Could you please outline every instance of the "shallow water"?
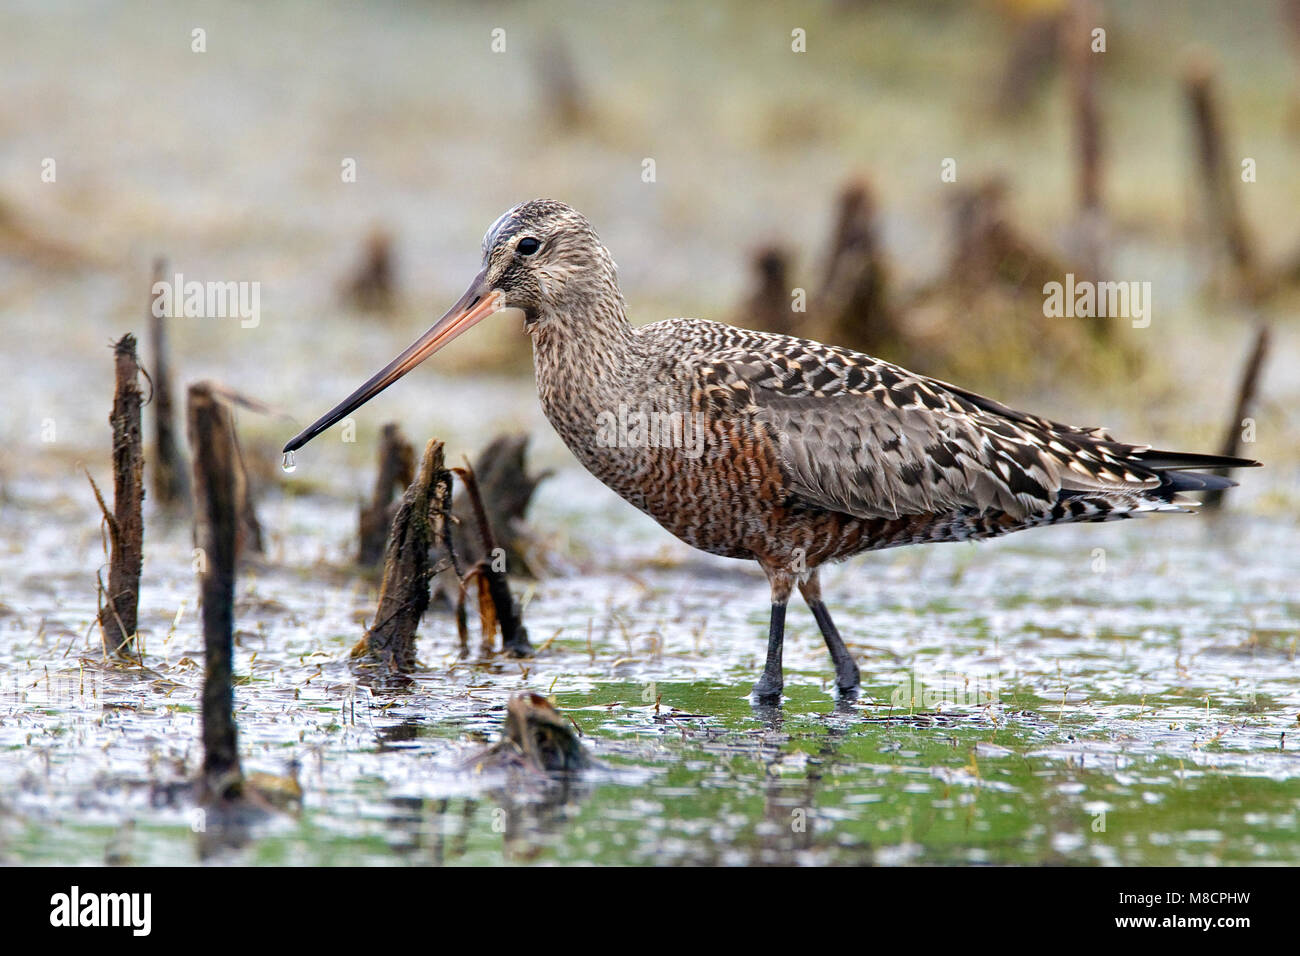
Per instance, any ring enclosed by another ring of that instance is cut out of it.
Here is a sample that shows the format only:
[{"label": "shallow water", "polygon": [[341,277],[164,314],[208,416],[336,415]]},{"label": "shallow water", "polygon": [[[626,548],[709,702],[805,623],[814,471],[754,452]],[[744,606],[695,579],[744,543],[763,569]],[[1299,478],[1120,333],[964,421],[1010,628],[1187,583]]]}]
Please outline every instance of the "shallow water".
[{"label": "shallow water", "polygon": [[[824,586],[839,625],[864,668],[864,698],[850,707],[834,706],[828,661],[810,615],[793,607],[786,644],[787,700],[780,711],[753,708],[745,697],[763,659],[767,584],[744,564],[695,556],[570,465],[544,485],[532,520],[538,528],[564,529],[569,571],[527,586],[526,620],[539,655],[533,660],[458,661],[451,616],[432,610],[420,632],[421,671],[406,692],[376,693],[357,683],[343,660],[374,606],[373,585],[345,570],[355,514],[340,496],[294,492],[312,457],[305,452],[298,472],[265,496],[261,518],[271,531],[268,561],[242,570],[237,593],[236,705],[245,770],[278,773],[297,760],[305,796],[302,812],[265,821],[241,847],[211,847],[186,798],[163,795],[196,767],[202,650],[196,624],[188,528],[151,523],[141,614],[146,671],[105,664],[97,646],[92,569],[104,562],[93,516],[73,480],[9,484],[0,579],[7,581],[0,619],[0,854],[7,862],[181,863],[210,858],[257,862],[1085,862],[1109,864],[1296,861],[1300,856],[1300,664],[1300,536],[1294,523],[1242,515],[1157,518],[1105,526],[1049,529],[984,544],[905,549],[861,558],[830,570]],[[463,767],[473,750],[498,732],[508,694],[522,688],[555,695],[603,766],[571,790],[539,784],[511,792]]]}]

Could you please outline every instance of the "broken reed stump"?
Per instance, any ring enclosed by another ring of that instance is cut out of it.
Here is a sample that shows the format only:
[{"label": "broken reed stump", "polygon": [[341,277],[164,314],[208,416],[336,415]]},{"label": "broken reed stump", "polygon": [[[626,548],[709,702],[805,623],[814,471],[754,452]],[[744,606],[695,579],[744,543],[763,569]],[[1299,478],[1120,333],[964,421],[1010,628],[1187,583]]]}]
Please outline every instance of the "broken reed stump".
[{"label": "broken reed stump", "polygon": [[537,773],[577,772],[589,768],[593,762],[575,731],[576,725],[562,715],[546,697],[529,691],[513,693],[508,701],[502,736],[498,742],[470,759],[465,765],[476,770],[501,769],[508,771],[528,770]]},{"label": "broken reed stump", "polygon": [[398,491],[410,485],[415,476],[415,450],[402,433],[398,423],[388,423],[382,427],[378,455],[378,470],[370,504],[361,506],[359,514],[359,532],[358,563],[367,567],[376,566],[382,559],[395,512],[394,500]]},{"label": "broken reed stump", "polygon": [[1061,42],[1068,75],[1075,131],[1078,203],[1082,210],[1099,209],[1101,204],[1101,135],[1100,116],[1097,101],[1097,53],[1093,52],[1091,30],[1100,26],[1100,10],[1092,0],[1070,0],[1061,35]]},{"label": "broken reed stump", "polygon": [[1041,12],[1035,11],[1007,23],[1007,29],[1014,33],[999,85],[998,110],[1003,116],[1010,117],[1022,113],[1045,87],[1057,64],[1059,52],[1058,38],[1062,17],[1060,11],[1046,6]]},{"label": "broken reed stump", "polygon": [[[1294,66],[1300,66],[1300,0],[1282,0],[1279,11],[1283,29],[1287,35]],[[1292,134],[1300,130],[1300,88],[1293,85],[1289,98],[1288,125]]]},{"label": "broken reed stump", "polygon": [[236,475],[236,492],[238,508],[237,554],[243,556],[250,552],[264,554],[263,531],[255,510],[249,472],[237,431],[234,427],[234,417],[231,413],[232,437],[237,468]]},{"label": "broken reed stump", "polygon": [[192,453],[196,544],[200,551],[200,592],[205,661],[201,708],[203,763],[200,790],[205,799],[231,800],[243,796],[243,777],[237,749],[237,730],[233,714],[233,645],[235,566],[240,519],[238,465],[232,411],[214,395],[211,384],[202,382],[189,386],[187,405],[188,435]]},{"label": "broken reed stump", "polygon": [[543,104],[558,126],[567,131],[574,131],[590,121],[589,102],[569,45],[560,34],[552,33],[544,38],[533,61]]},{"label": "broken reed stump", "polygon": [[154,261],[149,310],[152,368],[150,376],[153,385],[154,453],[152,464],[153,488],[156,502],[167,508],[183,508],[189,505],[189,485],[186,467],[175,433],[171,375],[165,323],[168,316],[158,314],[152,289],[160,282],[164,281],[165,261],[160,258]]},{"label": "broken reed stump", "polygon": [[857,180],[847,184],[841,192],[822,284],[815,301],[819,322],[825,330],[825,340],[867,352],[886,351],[898,338],[897,318],[889,301],[889,272],[878,236],[876,200],[866,180]]},{"label": "broken reed stump", "polygon": [[461,478],[472,506],[480,538],[480,549],[485,556],[474,563],[462,579],[461,598],[468,583],[472,578],[477,585],[482,633],[480,649],[481,656],[488,657],[494,652],[493,643],[496,627],[500,625],[503,651],[513,657],[531,656],[533,650],[523,623],[521,608],[510,589],[507,574],[507,562],[501,559],[505,553],[498,549],[474,471],[469,465],[453,470]]},{"label": "broken reed stump", "polygon": [[[1237,399],[1218,454],[1229,457],[1236,457],[1240,454],[1245,422],[1255,404],[1259,382],[1270,344],[1270,330],[1268,324],[1260,323],[1252,349],[1243,368]],[[1216,509],[1222,506],[1226,490],[1219,489],[1208,492],[1204,499],[1204,508]],[[1229,475],[1228,469],[1219,469],[1215,473],[1224,477]]]},{"label": "broken reed stump", "polygon": [[1292,285],[1300,285],[1300,253],[1294,253],[1291,258],[1281,269],[1278,274],[1279,284]]},{"label": "broken reed stump", "polygon": [[1209,58],[1202,56],[1194,60],[1186,71],[1184,85],[1193,128],[1197,165],[1212,243],[1225,250],[1235,272],[1239,295],[1254,303],[1262,297],[1263,290],[1254,241],[1246,225],[1237,202],[1235,166],[1231,163],[1215,83],[1215,70]]},{"label": "broken reed stump", "polygon": [[252,481],[239,438],[233,411],[236,406],[241,406],[259,414],[275,414],[275,410],[267,404],[215,381],[206,381],[202,383],[214,399],[223,403],[230,413],[231,429],[236,467],[236,480],[237,510],[239,518],[236,545],[237,554],[241,557],[249,552],[264,553],[264,548],[262,528],[255,509]]},{"label": "broken reed stump", "polygon": [[754,283],[751,291],[742,304],[736,325],[782,334],[799,334],[798,321],[801,316],[792,309],[792,289],[789,278],[790,255],[781,246],[771,245],[758,249],[753,258]]},{"label": "broken reed stump", "polygon": [[999,177],[989,177],[973,188],[959,190],[955,196],[952,219],[953,239],[949,273],[958,286],[980,287],[993,284],[1009,287],[1012,291],[1041,298],[1045,283],[1063,280],[1067,272],[1078,272],[1051,253],[1040,248],[1015,226],[1008,208],[1006,182]]},{"label": "broken reed stump", "polygon": [[392,312],[396,302],[395,270],[393,263],[393,244],[391,234],[380,228],[375,228],[367,235],[361,259],[350,278],[346,280],[343,289],[343,298],[346,305],[361,312],[382,313]]},{"label": "broken reed stump", "polygon": [[391,674],[404,674],[413,670],[416,663],[416,632],[421,618],[429,606],[431,580],[443,568],[432,563],[431,548],[438,543],[450,553],[449,511],[452,495],[452,476],[445,467],[443,443],[433,438],[426,445],[418,473],[407,489],[393,521],[386,547],[383,579],[374,623],[352,650],[351,657],[363,666],[382,669]]},{"label": "broken reed stump", "polygon": [[134,336],[127,333],[114,346],[116,384],[110,422],[113,434],[112,456],[114,481],[114,509],[110,516],[96,487],[95,492],[109,530],[111,552],[106,603],[99,611],[99,620],[106,647],[122,656],[136,637],[140,578],[143,558],[143,459],[141,416],[143,397],[138,383],[139,367]]},{"label": "broken reed stump", "polygon": [[[1069,0],[1060,36],[1069,84],[1074,130],[1078,216],[1075,226],[1077,248],[1084,278],[1094,281],[1100,278],[1103,257],[1102,182],[1102,137],[1097,75],[1101,54],[1093,50],[1093,30],[1100,27],[1101,12],[1094,0]],[[1112,322],[1098,322],[1089,327],[1106,333],[1112,330]]]},{"label": "broken reed stump", "polygon": [[[511,573],[535,577],[535,569],[529,565],[525,551],[524,521],[536,488],[551,472],[529,473],[526,460],[528,440],[526,435],[498,435],[485,447],[472,465],[494,547],[503,547],[505,561]],[[483,535],[470,530],[477,527],[477,512],[466,487],[455,496],[453,511],[456,519],[452,531],[456,554],[468,567],[490,555],[483,548]]]}]

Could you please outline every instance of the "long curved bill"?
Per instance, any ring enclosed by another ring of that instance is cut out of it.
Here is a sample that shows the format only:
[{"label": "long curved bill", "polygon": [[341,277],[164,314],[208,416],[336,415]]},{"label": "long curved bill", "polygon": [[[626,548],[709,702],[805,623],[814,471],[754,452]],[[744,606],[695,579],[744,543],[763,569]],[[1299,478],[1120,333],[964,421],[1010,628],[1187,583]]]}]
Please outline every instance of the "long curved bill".
[{"label": "long curved bill", "polygon": [[293,452],[361,406],[388,387],[458,336],[488,316],[504,308],[504,294],[487,288],[486,267],[475,278],[462,298],[409,347],[338,405],[296,436],[284,446],[283,453]]}]

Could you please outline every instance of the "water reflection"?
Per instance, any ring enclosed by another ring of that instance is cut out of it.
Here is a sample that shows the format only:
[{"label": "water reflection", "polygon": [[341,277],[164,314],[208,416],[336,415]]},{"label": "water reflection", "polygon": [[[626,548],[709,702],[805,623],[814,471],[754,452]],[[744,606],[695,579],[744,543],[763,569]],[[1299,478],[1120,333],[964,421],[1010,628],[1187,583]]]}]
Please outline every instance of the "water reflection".
[{"label": "water reflection", "polygon": [[395,797],[387,801],[389,812],[383,817],[387,842],[394,854],[414,863],[437,866],[461,862],[472,849],[480,851],[498,845],[502,861],[523,863],[537,860],[563,840],[567,827],[577,818],[582,803],[588,800],[595,788],[563,772],[541,780],[506,779],[477,795],[439,798]]}]

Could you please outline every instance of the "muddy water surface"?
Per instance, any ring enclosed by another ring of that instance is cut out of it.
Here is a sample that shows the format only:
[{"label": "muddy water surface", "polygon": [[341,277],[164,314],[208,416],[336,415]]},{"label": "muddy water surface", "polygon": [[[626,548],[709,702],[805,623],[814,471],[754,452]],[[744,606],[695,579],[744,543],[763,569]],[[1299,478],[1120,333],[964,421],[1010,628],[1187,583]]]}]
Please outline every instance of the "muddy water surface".
[{"label": "muddy water surface", "polygon": [[[1293,862],[1300,857],[1300,664],[1300,535],[1293,523],[1247,516],[1150,519],[1097,527],[1051,529],[978,546],[927,547],[868,556],[831,570],[824,585],[841,630],[863,664],[865,695],[856,705],[835,706],[824,647],[804,609],[792,608],[786,654],[788,699],[779,711],[752,708],[745,695],[762,662],[767,585],[746,565],[695,556],[569,465],[543,487],[533,519],[557,555],[557,571],[523,590],[536,659],[459,661],[451,616],[433,610],[421,629],[422,670],[405,691],[376,692],[357,683],[344,661],[374,607],[374,584],[347,569],[356,513],[347,497],[305,490],[316,455],[302,454],[298,471],[267,490],[261,508],[271,536],[267,560],[244,567],[238,586],[237,708],[245,770],[283,773],[296,764],[305,796],[301,813],[268,820],[243,846],[215,851],[218,858],[252,862],[1053,862],[1124,863]],[[196,768],[201,660],[188,527],[153,517],[142,600],[143,669],[105,663],[97,643],[93,578],[104,557],[87,496],[76,477],[8,484],[0,581],[0,857],[9,862],[184,863],[210,857],[188,799],[169,790]],[[602,765],[578,786],[511,787],[465,768],[465,759],[498,732],[508,694],[525,688],[556,697]],[[365,486],[360,468],[326,481]]]}]

